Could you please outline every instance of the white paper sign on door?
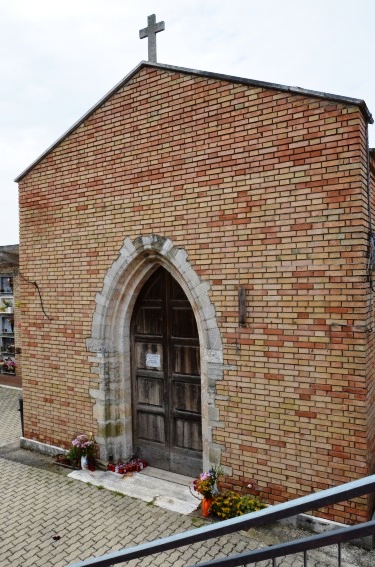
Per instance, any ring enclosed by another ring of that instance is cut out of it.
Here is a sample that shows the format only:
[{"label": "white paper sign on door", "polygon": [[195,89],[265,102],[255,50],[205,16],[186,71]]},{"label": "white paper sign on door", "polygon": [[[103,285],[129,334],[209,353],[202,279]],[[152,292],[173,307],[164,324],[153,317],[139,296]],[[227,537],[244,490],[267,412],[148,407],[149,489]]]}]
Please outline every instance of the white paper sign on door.
[{"label": "white paper sign on door", "polygon": [[147,355],[146,353],[146,366],[149,367],[156,368],[160,368],[160,355],[158,354],[152,354],[148,353]]}]

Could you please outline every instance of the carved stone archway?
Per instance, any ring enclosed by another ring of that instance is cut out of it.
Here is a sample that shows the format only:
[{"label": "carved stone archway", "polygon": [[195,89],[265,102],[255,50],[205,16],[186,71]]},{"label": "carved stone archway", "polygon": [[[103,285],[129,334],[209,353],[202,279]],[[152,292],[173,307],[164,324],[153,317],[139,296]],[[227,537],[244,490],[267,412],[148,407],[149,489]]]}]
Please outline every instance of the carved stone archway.
[{"label": "carved stone archway", "polygon": [[96,308],[93,319],[92,336],[87,341],[87,346],[93,371],[99,375],[99,387],[89,391],[93,400],[94,416],[98,424],[97,441],[99,445],[101,458],[124,459],[132,454],[132,417],[131,394],[130,341],[130,325],[134,304],[144,283],[159,266],[163,266],[180,284],[191,304],[197,321],[201,352],[203,465],[205,469],[211,464],[220,464],[222,447],[212,442],[212,427],[220,427],[218,409],[216,405],[216,381],[223,378],[223,355],[221,337],[216,321],[215,310],[209,298],[209,283],[201,280],[190,264],[185,250],[174,246],[170,239],[153,235],[139,237],[133,241],[126,237],[118,258],[109,269],[105,277],[102,292],[96,296]]}]

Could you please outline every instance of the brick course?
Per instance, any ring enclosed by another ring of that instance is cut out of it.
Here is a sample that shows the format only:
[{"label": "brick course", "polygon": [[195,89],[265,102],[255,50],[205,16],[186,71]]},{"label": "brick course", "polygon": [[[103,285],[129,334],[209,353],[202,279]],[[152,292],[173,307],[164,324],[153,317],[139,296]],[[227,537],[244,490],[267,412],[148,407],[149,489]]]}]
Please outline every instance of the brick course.
[{"label": "brick course", "polygon": [[[23,274],[39,284],[50,321],[43,315],[36,290],[21,280],[22,330],[25,438],[63,447],[79,431],[98,431],[89,390],[97,388],[99,377],[94,372],[84,343],[91,334],[96,294],[100,293],[106,273],[118,256],[126,236],[132,240],[144,235],[162,235],[187,252],[190,263],[202,281],[210,284],[209,294],[223,342],[224,377],[216,383],[216,404],[220,415],[211,440],[222,448],[221,462],[232,472],[224,481],[237,487],[253,478],[267,501],[278,502],[352,480],[374,471],[374,414],[373,334],[370,329],[370,292],[365,270],[368,240],[366,119],[359,106],[273,89],[144,66],[65,138],[20,180],[20,267]],[[326,517],[349,522],[367,519],[369,503],[363,499],[324,511]],[[247,327],[238,328],[238,281],[247,293]]]}]

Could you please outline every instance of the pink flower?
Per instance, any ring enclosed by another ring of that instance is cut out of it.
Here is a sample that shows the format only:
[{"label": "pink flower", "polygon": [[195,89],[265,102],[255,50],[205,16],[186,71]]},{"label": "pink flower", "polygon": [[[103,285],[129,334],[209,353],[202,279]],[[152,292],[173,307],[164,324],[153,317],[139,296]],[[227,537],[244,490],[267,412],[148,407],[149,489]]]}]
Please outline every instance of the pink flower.
[{"label": "pink flower", "polygon": [[205,472],[200,474],[200,480],[206,480],[210,478],[211,476],[209,472]]}]

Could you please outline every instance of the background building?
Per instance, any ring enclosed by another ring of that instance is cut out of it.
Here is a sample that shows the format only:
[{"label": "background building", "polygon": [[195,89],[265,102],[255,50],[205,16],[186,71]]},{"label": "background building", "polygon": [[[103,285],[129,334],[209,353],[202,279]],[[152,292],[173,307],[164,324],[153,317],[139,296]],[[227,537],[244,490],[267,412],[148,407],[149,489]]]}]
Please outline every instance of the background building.
[{"label": "background building", "polygon": [[17,364],[16,357],[16,343],[18,355],[17,358],[20,358],[20,327],[16,327],[15,317],[16,305],[15,295],[17,294],[18,286],[18,269],[19,245],[9,245],[0,247],[0,383],[17,387],[21,385],[21,366]]}]

